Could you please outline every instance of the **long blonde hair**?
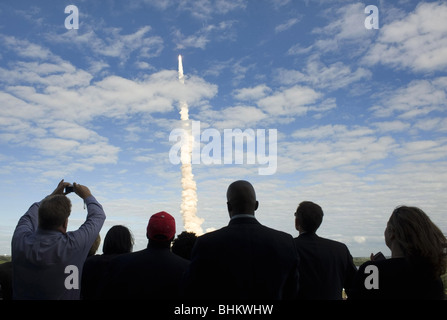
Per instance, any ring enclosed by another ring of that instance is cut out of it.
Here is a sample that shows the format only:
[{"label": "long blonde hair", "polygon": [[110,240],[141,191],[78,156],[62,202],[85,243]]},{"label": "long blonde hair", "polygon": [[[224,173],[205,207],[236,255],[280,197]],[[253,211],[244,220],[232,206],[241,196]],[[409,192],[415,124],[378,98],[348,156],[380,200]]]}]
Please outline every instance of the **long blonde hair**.
[{"label": "long blonde hair", "polygon": [[396,241],[406,257],[411,261],[421,262],[429,266],[434,276],[440,276],[446,272],[447,264],[447,239],[439,228],[435,225],[424,211],[416,207],[400,206],[393,211],[388,223],[393,229]]}]

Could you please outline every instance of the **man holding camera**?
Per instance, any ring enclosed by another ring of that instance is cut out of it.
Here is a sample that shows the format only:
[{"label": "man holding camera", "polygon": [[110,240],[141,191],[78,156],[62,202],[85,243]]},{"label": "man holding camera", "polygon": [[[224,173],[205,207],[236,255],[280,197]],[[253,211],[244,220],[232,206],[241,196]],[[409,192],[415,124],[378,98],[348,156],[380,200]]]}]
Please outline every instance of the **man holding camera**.
[{"label": "man holding camera", "polygon": [[[80,291],[79,282],[81,278],[83,265],[90,249],[101,229],[106,217],[102,207],[87,187],[76,183],[70,184],[62,180],[52,194],[41,201],[34,203],[20,219],[13,234],[12,243],[13,285],[13,299],[48,299],[53,300],[58,299],[71,300],[80,298]],[[87,218],[77,231],[67,232],[68,218],[71,212],[71,200],[66,196],[71,190],[84,200],[87,210]]]}]

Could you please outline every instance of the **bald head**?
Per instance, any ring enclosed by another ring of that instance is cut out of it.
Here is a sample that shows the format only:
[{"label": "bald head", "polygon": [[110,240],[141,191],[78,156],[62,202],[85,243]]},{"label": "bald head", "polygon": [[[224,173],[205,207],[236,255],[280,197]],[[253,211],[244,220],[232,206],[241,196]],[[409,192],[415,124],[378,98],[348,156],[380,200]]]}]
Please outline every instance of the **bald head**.
[{"label": "bald head", "polygon": [[254,213],[258,207],[258,202],[256,199],[256,195],[255,191],[253,187],[248,181],[243,180],[239,180],[230,184],[227,191],[227,203],[228,211],[231,217],[237,214],[250,214],[254,215]]}]

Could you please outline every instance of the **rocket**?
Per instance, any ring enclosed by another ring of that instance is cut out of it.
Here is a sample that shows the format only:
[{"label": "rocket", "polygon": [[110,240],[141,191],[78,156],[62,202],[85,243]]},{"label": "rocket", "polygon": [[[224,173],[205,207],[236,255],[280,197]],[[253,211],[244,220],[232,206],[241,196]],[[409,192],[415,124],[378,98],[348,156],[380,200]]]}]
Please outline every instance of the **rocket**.
[{"label": "rocket", "polygon": [[184,83],[184,76],[183,72],[182,57],[180,54],[178,57],[178,76],[179,80],[183,85]]},{"label": "rocket", "polygon": [[[203,235],[203,229],[200,227],[204,220],[196,215],[197,211],[197,189],[192,170],[191,162],[193,141],[193,137],[191,131],[189,117],[189,109],[186,101],[179,101],[180,109],[180,113],[183,129],[186,134],[181,147],[181,169],[182,177],[181,181],[182,187],[182,195],[181,212],[183,219],[185,230],[189,232],[193,232],[199,235]],[[184,78],[182,60],[182,56],[178,55],[178,77],[179,81],[183,86],[184,82]]]}]

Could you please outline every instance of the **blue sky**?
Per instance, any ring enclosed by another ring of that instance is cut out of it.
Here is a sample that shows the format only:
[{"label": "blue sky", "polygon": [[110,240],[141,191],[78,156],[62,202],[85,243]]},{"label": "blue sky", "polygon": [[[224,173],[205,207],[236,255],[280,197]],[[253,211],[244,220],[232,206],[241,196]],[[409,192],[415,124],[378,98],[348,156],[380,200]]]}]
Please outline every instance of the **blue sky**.
[{"label": "blue sky", "polygon": [[[260,205],[256,215],[262,223],[296,236],[293,213],[300,201],[309,200],[320,204],[326,214],[319,235],[346,243],[354,256],[366,256],[378,250],[390,254],[384,243],[383,232],[392,210],[402,204],[421,207],[445,233],[447,229],[444,201],[447,190],[447,23],[447,4],[442,1],[371,1],[219,0],[39,1],[1,1],[0,8],[0,191],[0,254],[10,254],[10,240],[17,221],[30,205],[51,193],[61,179],[87,185],[104,207],[108,218],[101,232],[102,238],[114,224],[124,224],[132,230],[136,240],[135,251],[146,247],[145,229],[150,215],[163,210],[173,214],[177,222],[177,234],[182,231],[180,165],[170,163],[169,152],[174,143],[169,140],[170,131],[181,127],[179,111],[180,100],[188,103],[190,120],[200,121],[202,130],[214,129],[223,134],[225,129],[277,130],[277,171],[270,175],[258,175],[259,164],[193,164],[192,169],[197,186],[198,216],[203,219],[203,229],[224,227],[228,222],[225,193],[228,186],[233,180],[244,179],[253,182]],[[82,201],[71,194],[73,207],[68,229],[76,229],[85,218]],[[66,30],[64,8],[73,4],[79,9],[79,29]],[[378,6],[379,29],[365,29],[366,5]],[[177,76],[177,56],[183,55],[185,84],[180,86]]]}]

